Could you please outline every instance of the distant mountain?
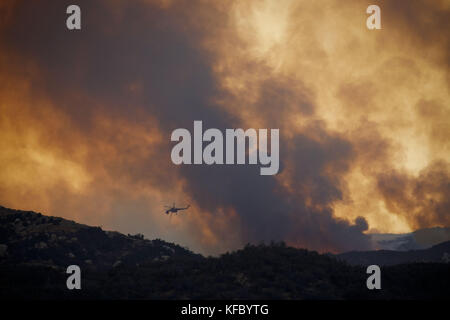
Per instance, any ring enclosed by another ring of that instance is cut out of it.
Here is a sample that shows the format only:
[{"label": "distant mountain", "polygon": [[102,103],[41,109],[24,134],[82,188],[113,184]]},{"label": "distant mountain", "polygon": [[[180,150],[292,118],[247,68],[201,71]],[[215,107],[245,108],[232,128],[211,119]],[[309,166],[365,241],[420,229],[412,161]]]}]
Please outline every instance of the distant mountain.
[{"label": "distant mountain", "polygon": [[450,241],[450,228],[438,227],[421,229],[420,229],[410,233],[398,234],[386,234],[378,233],[370,234],[374,248],[378,250],[388,250],[403,251],[425,249],[432,247],[432,246],[443,242]]},{"label": "distant mountain", "polygon": [[[269,245],[248,245],[243,249],[216,257],[203,257],[177,245],[158,240],[146,240],[140,235],[124,235],[117,232],[104,231],[98,227],[91,227],[56,217],[48,217],[35,212],[14,210],[0,207],[0,299],[340,299],[450,299],[450,263],[419,263],[382,267],[382,290],[368,290],[366,286],[366,264],[353,266],[342,260],[351,261],[353,254],[335,256],[289,247],[282,243],[273,243]],[[73,264],[79,265],[82,271],[82,290],[68,290],[66,286],[66,267]],[[431,262],[449,246],[445,243],[420,254]]]},{"label": "distant mountain", "polygon": [[450,263],[450,241],[448,241],[434,246],[428,249],[403,251],[384,250],[370,251],[356,251],[348,252],[336,255],[339,260],[345,261],[352,265],[370,265],[374,264],[384,266],[402,264],[422,262],[429,263],[433,262],[438,263]]}]

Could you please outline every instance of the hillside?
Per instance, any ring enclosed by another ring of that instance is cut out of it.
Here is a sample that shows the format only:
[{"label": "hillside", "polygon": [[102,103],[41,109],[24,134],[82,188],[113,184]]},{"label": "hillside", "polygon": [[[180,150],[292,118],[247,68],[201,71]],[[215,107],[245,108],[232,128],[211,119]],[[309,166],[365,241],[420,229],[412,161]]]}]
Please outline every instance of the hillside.
[{"label": "hillside", "polygon": [[[79,224],[61,218],[45,216],[37,213],[13,210],[0,207],[0,299],[7,299],[413,299],[450,298],[450,265],[443,263],[416,263],[382,268],[382,290],[369,291],[366,287],[366,266],[353,266],[332,256],[302,249],[288,247],[281,243],[273,243],[269,245],[248,245],[241,250],[224,254],[219,257],[205,257],[193,253],[179,246],[159,240],[145,240],[141,235],[129,236]],[[66,287],[66,267],[71,264],[78,264],[82,270],[82,289],[69,291]]]},{"label": "hillside", "polygon": [[92,227],[57,217],[51,217],[29,211],[23,211],[8,209],[0,206],[0,264],[48,266],[54,268],[76,264],[80,266],[98,269],[106,269],[123,264],[134,265],[148,261],[164,260],[178,256],[187,256],[200,257],[177,245],[160,240],[147,240],[141,235],[124,235],[118,232],[104,231],[98,227]]}]

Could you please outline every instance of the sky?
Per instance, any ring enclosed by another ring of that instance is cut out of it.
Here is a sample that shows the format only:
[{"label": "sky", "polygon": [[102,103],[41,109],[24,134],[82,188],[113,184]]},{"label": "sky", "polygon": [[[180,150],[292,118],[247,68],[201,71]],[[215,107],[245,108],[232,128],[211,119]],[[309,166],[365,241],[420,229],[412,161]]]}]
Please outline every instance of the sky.
[{"label": "sky", "polygon": [[[368,234],[375,232],[400,233],[433,226],[450,226],[450,1],[401,0],[379,1],[298,0],[218,1],[182,0],[0,1],[0,205],[17,209],[31,210],[113,230],[167,240],[205,254],[218,254],[251,243],[283,241],[290,245],[326,252],[373,249]],[[272,176],[259,176],[259,166],[174,165],[171,160],[171,132],[178,128],[193,129],[193,120],[202,120],[204,128],[278,128],[280,132],[280,172]],[[82,30],[71,31],[66,28],[66,7],[74,3],[81,7]],[[376,3],[381,9],[381,30],[368,30],[366,7]],[[174,203],[181,206],[191,204],[189,210],[171,218],[165,215],[163,206]]]}]

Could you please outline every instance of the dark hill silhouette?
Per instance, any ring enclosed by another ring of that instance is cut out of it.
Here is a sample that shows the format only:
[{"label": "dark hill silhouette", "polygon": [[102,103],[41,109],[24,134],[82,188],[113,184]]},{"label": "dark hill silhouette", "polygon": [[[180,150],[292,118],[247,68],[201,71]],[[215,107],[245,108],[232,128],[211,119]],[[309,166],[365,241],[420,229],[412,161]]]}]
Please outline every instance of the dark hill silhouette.
[{"label": "dark hill silhouette", "polygon": [[[382,290],[367,290],[366,285],[366,266],[353,266],[330,255],[289,247],[282,243],[272,243],[268,245],[248,245],[243,249],[216,257],[204,257],[176,245],[159,240],[146,240],[140,235],[133,236],[104,231],[97,227],[91,227],[56,217],[48,217],[34,212],[14,210],[0,207],[0,299],[415,299],[450,298],[450,265],[445,263],[416,263],[382,267]],[[66,267],[72,264],[78,264],[82,270],[82,290],[68,290],[66,286]]]},{"label": "dark hill silhouette", "polygon": [[49,266],[54,268],[76,264],[82,267],[101,269],[107,269],[121,264],[134,265],[148,261],[164,260],[181,255],[201,257],[177,245],[160,240],[147,240],[141,235],[124,235],[118,232],[104,231],[99,227],[92,227],[57,217],[51,217],[30,211],[24,211],[8,209],[0,206],[0,263],[4,264]]}]

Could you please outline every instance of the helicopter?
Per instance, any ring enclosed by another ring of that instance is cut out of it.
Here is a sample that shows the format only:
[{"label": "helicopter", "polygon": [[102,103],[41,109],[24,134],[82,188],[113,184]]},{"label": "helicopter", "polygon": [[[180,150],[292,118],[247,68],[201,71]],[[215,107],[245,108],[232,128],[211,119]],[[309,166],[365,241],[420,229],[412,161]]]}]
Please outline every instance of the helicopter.
[{"label": "helicopter", "polygon": [[168,206],[164,206],[166,210],[165,212],[166,214],[170,214],[174,213],[177,214],[178,212],[179,211],[188,209],[190,207],[189,203],[186,207],[175,207],[175,203],[174,202],[172,207]]}]

